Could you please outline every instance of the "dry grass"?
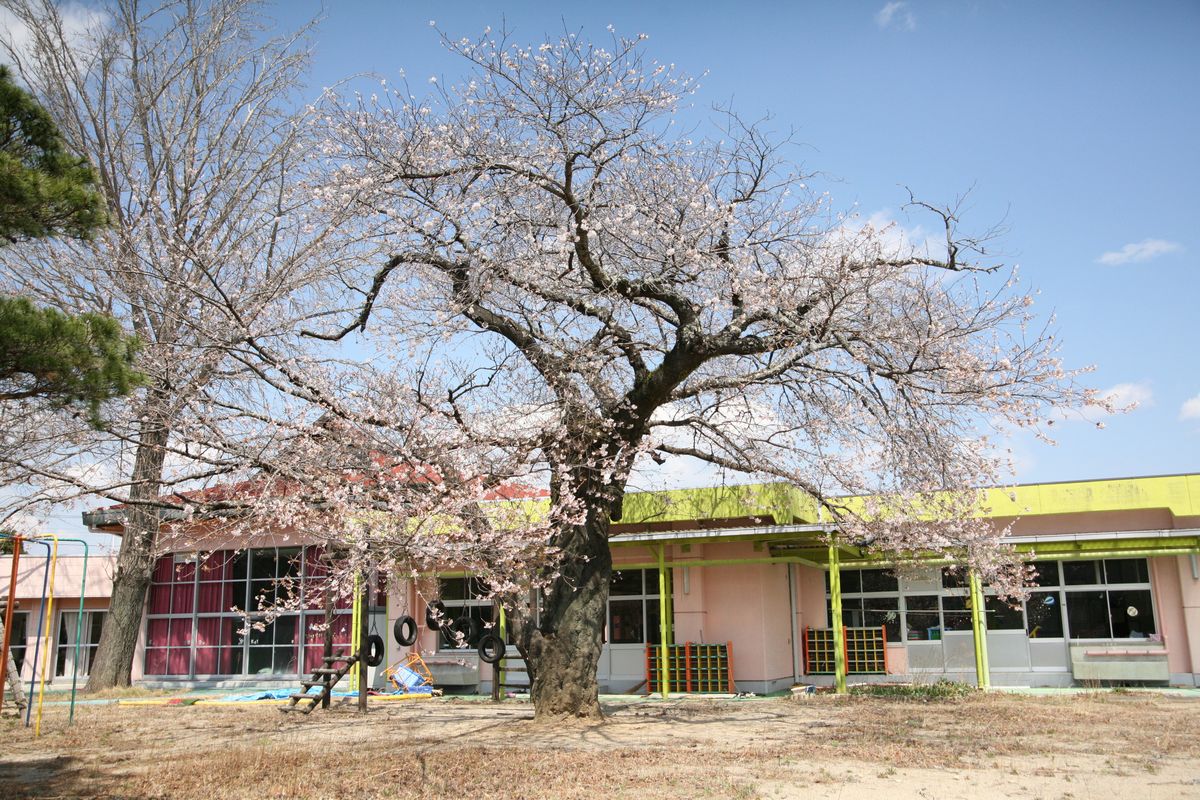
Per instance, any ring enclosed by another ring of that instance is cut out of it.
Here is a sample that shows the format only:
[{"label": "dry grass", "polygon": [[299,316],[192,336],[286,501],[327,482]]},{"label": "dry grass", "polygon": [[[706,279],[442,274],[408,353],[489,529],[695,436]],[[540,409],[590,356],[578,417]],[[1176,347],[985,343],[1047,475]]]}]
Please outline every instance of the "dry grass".
[{"label": "dry grass", "polygon": [[[785,700],[644,702],[615,705],[605,724],[562,727],[534,723],[530,707],[441,701],[375,705],[364,718],[342,708],[304,718],[280,715],[273,707],[84,707],[73,728],[66,728],[61,710],[46,718],[40,741],[11,722],[0,723],[6,747],[0,759],[0,797],[322,798],[343,796],[411,798],[790,797],[795,786],[811,795],[885,791],[896,798],[924,772],[995,778],[979,790],[998,796],[1090,796],[1094,792],[1037,794],[1051,785],[1097,788],[1099,780],[1155,781],[1177,797],[1200,789],[1194,762],[1200,755],[1200,702],[1149,695],[1098,694],[1072,697],[978,696],[937,703],[916,703],[876,698],[821,698],[799,703]],[[1016,775],[1029,784],[1030,794],[998,794]]]}]

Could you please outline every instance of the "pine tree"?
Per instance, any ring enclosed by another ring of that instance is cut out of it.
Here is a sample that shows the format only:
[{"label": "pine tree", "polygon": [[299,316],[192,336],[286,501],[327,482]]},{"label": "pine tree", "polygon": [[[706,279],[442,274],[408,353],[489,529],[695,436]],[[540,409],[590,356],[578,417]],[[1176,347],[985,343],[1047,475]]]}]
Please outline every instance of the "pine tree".
[{"label": "pine tree", "polygon": [[48,113],[31,95],[13,82],[8,69],[0,65],[0,238],[10,243],[61,234],[85,237],[105,222],[102,198],[93,188],[94,176],[86,161],[69,151]]},{"label": "pine tree", "polygon": [[118,322],[110,317],[92,313],[69,315],[51,308],[39,308],[25,297],[0,297],[0,401],[40,398],[57,405],[80,405],[86,407],[94,424],[98,424],[100,406],[105,400],[128,394],[141,380],[132,365],[138,346],[136,341],[125,336]]}]

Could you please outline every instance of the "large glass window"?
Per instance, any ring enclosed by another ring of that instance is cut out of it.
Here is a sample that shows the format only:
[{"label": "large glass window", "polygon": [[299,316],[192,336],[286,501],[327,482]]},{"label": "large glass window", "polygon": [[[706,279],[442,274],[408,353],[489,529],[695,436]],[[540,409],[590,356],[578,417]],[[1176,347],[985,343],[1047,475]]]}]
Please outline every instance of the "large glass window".
[{"label": "large glass window", "polygon": [[1071,588],[1064,592],[1068,632],[1070,639],[1113,638],[1144,638],[1157,633],[1149,575],[1149,565],[1147,559],[1110,559],[1063,563],[1064,582]]},{"label": "large glass window", "polygon": [[[1157,633],[1149,577],[1149,567],[1147,559],[1096,559],[1079,561],[1044,561],[1030,563],[1035,570],[1032,582],[1036,588],[1024,604],[1013,606],[985,592],[985,623],[988,631],[1025,630],[1030,638],[1139,638]],[[889,641],[898,641],[901,631],[905,641],[939,640],[945,631],[971,631],[972,619],[964,571],[945,568],[940,571],[940,592],[927,579],[906,591],[887,570],[844,570],[840,573],[843,590],[843,624],[852,627],[887,626]]]},{"label": "large glass window", "polygon": [[494,615],[494,601],[484,599],[487,590],[477,578],[469,577],[439,578],[439,598],[445,606],[445,612],[450,623],[459,625],[466,638],[463,642],[453,633],[444,629],[440,632],[439,643],[440,649],[476,648],[485,633],[490,632]]},{"label": "large glass window", "polygon": [[901,640],[899,597],[892,597],[868,597],[843,599],[843,625],[847,627],[885,627],[888,642],[897,642]]},{"label": "large glass window", "polygon": [[1054,591],[1043,591],[1041,592],[1032,592],[1025,603],[1026,617],[1026,630],[1029,638],[1062,638],[1064,634],[1062,605],[1060,592]]},{"label": "large glass window", "polygon": [[986,623],[987,630],[1023,630],[1025,626],[1022,606],[1019,602],[1015,607],[1006,601],[1001,601],[998,597],[992,596],[985,597]]},{"label": "large glass window", "polygon": [[77,675],[86,677],[90,672],[90,668],[99,640],[106,615],[106,611],[85,611],[81,627],[79,623],[79,611],[64,612],[60,615],[55,677],[66,677],[72,675],[75,665],[77,633],[79,634],[79,661]]},{"label": "large glass window", "polygon": [[906,608],[905,619],[906,638],[910,641],[934,640],[941,638],[941,624],[939,616],[939,599],[937,595],[912,595],[904,598]]},{"label": "large glass window", "polygon": [[[12,630],[10,634],[10,650],[19,674],[23,670],[28,636],[28,624],[29,612],[22,612],[14,611],[12,625]],[[2,627],[3,619],[3,607],[0,605],[0,627]]]},{"label": "large glass window", "polygon": [[614,569],[610,583],[610,593],[608,609],[607,641],[614,644],[660,643],[660,634],[659,577],[658,569],[634,570]]},{"label": "large glass window", "polygon": [[967,595],[942,596],[941,600],[943,623],[943,631],[972,631],[972,612],[969,606]]},{"label": "large glass window", "polygon": [[[323,651],[326,568],[320,558],[320,547],[292,547],[163,556],[155,565],[148,599],[145,674],[189,676],[244,675],[293,675],[320,666]],[[351,598],[335,598],[334,649],[348,650]],[[279,603],[292,609],[269,618],[265,610]]]}]

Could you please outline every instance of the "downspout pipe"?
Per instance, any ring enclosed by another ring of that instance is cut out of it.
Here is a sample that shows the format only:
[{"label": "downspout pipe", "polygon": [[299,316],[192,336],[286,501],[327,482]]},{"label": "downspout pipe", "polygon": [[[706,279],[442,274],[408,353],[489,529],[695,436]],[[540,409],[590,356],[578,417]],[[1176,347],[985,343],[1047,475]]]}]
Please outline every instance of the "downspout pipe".
[{"label": "downspout pipe", "polygon": [[798,656],[799,638],[799,627],[797,617],[797,603],[795,581],[795,564],[787,563],[786,570],[789,593],[789,605],[790,617],[792,668],[793,685],[799,683],[799,660]]}]

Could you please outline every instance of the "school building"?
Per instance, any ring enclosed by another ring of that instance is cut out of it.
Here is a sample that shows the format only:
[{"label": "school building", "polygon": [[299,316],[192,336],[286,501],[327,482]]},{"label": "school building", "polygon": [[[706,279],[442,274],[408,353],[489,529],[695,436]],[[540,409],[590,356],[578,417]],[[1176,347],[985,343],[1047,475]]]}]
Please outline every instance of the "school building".
[{"label": "school building", "polygon": [[[1154,685],[1200,686],[1200,474],[1031,484],[988,492],[986,515],[1002,527],[1011,523],[1010,541],[1037,570],[1035,589],[1017,608],[1002,602],[970,576],[935,560],[893,571],[853,543],[835,538],[833,546],[812,502],[798,490],[777,483],[630,495],[611,539],[614,567],[600,674],[602,692],[657,690],[664,668],[672,691],[775,691],[799,683],[832,684],[842,675],[850,682],[947,679],[988,685],[1061,686],[1138,682]],[[240,686],[293,683],[320,663],[325,610],[319,549],[280,535],[212,545],[204,553],[172,552],[157,559],[133,669],[138,683],[160,686]],[[43,613],[46,559],[35,550],[20,557],[15,595],[19,603],[11,638],[25,677],[36,648],[58,680],[69,680],[79,640],[79,671],[86,674],[111,591],[114,556],[91,560],[79,623],[80,558],[60,558],[54,581],[54,609],[48,620]],[[369,628],[387,641],[386,666],[408,653],[390,636],[395,619],[409,614],[421,623],[417,643],[438,682],[449,690],[488,692],[497,674],[471,647],[464,649],[424,625],[425,600],[441,599],[450,618],[492,622],[494,611],[467,574],[448,573],[416,583],[399,581],[370,593]],[[301,595],[301,608],[247,629],[240,608],[255,614],[259,597],[272,598],[282,577]],[[121,509],[105,509],[83,515],[91,530],[121,533]],[[335,645],[349,647],[351,613],[348,599],[335,610]],[[519,663],[508,659],[502,683],[511,687],[523,681]],[[0,595],[7,595],[12,557],[0,558]],[[476,644],[482,626],[464,625]]]}]

